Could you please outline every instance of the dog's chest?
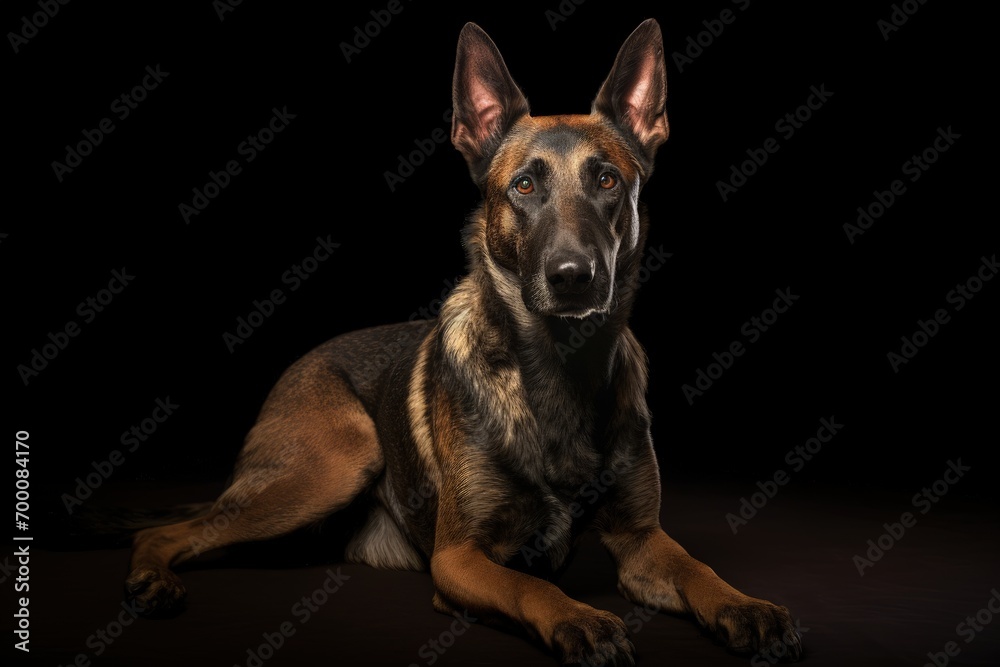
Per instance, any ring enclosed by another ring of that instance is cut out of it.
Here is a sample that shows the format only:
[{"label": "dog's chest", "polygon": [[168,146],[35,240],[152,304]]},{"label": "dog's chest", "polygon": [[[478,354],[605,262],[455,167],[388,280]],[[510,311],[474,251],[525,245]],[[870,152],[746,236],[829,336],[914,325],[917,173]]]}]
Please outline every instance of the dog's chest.
[{"label": "dog's chest", "polygon": [[590,445],[591,439],[584,431],[572,432],[566,427],[558,436],[553,432],[543,445],[544,459],[541,472],[542,481],[529,490],[522,489],[521,502],[525,503],[524,521],[519,526],[521,545],[511,566],[542,577],[547,576],[564,565],[577,538],[588,526],[598,505],[599,498],[587,493],[600,480],[603,460]]},{"label": "dog's chest", "polygon": [[529,386],[528,395],[534,417],[535,434],[542,456],[540,471],[545,483],[559,496],[565,499],[572,498],[582,485],[599,473],[602,457],[595,436],[595,424],[598,420],[593,404],[585,405],[572,391],[568,391],[563,387],[549,387],[537,383]]},{"label": "dog's chest", "polygon": [[524,494],[531,497],[529,502],[534,520],[522,525],[524,543],[520,550],[521,565],[532,571],[557,569],[565,562],[576,536],[587,522],[591,512],[581,496],[589,484],[600,477],[604,459],[595,435],[595,425],[599,420],[592,405],[583,404],[571,391],[562,391],[542,383],[526,384],[527,392],[534,418],[532,438],[537,441],[540,458],[532,463],[534,485]]}]

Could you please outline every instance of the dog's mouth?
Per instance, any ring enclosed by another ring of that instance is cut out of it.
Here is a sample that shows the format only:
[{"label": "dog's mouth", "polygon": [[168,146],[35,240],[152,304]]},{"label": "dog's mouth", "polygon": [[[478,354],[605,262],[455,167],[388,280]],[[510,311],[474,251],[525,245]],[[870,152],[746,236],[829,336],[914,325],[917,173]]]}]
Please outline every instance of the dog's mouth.
[{"label": "dog's mouth", "polygon": [[593,315],[598,315],[607,314],[607,309],[601,308],[577,308],[555,311],[546,315],[563,319],[585,319]]},{"label": "dog's mouth", "polygon": [[552,317],[564,319],[584,319],[593,315],[609,314],[613,300],[610,290],[599,289],[576,295],[556,295],[547,290],[543,291],[526,289],[522,293],[522,297],[527,310],[531,313],[545,317]]}]

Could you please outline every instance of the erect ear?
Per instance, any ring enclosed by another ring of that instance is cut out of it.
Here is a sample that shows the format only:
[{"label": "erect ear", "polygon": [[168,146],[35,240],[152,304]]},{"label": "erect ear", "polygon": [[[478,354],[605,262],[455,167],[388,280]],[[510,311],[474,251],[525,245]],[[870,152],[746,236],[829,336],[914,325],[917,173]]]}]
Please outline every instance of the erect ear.
[{"label": "erect ear", "polygon": [[474,180],[481,186],[489,161],[499,146],[505,133],[516,120],[529,112],[527,100],[513,80],[495,44],[479,26],[470,22],[465,25],[460,33],[453,82],[453,114],[451,138],[454,145],[465,157]]},{"label": "erect ear", "polygon": [[637,27],[621,47],[610,73],[601,88],[593,104],[592,110],[601,113],[634,137],[651,163],[657,149],[668,138],[669,128],[665,109],[667,96],[662,36],[658,23],[653,19],[648,19]]}]

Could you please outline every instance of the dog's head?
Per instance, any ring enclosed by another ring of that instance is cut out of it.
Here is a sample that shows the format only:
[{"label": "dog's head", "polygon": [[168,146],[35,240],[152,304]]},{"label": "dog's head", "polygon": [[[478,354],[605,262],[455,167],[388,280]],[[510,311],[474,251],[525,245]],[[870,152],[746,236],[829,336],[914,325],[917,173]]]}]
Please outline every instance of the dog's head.
[{"label": "dog's head", "polygon": [[652,19],[643,22],[626,40],[587,115],[530,116],[528,102],[511,77],[496,46],[481,28],[471,22],[463,28],[459,40],[453,87],[454,110],[451,140],[466,159],[472,176],[484,195],[484,252],[493,269],[507,285],[518,288],[526,310],[542,316],[580,317],[609,311],[614,301],[620,258],[638,253],[640,239],[639,192],[651,174],[656,149],[667,139],[666,82],[662,38],[658,24]]}]

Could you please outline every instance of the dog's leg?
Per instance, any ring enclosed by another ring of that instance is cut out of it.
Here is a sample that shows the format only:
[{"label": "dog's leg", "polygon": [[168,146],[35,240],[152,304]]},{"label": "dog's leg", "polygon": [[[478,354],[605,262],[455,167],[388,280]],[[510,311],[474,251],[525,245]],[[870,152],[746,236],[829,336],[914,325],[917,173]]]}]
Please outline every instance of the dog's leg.
[{"label": "dog's leg", "polygon": [[665,611],[693,614],[699,623],[736,653],[749,654],[782,644],[785,648],[772,653],[796,660],[801,654],[801,641],[787,609],[764,600],[750,597],[735,589],[718,576],[710,567],[692,557],[660,528],[656,527],[645,531],[607,535],[603,539],[618,564],[620,590],[629,600]]},{"label": "dog's leg", "polygon": [[466,610],[476,621],[493,620],[512,621],[559,655],[565,664],[575,664],[619,666],[634,664],[633,650],[624,622],[610,612],[599,610],[566,596],[558,587],[546,581],[505,567],[494,562],[481,550],[468,544],[435,549],[431,562],[432,577],[436,589],[435,607],[442,611]]},{"label": "dog's leg", "polygon": [[344,381],[316,364],[313,372],[290,373],[275,388],[261,412],[260,418],[248,435],[231,484],[205,516],[180,523],[143,530],[134,537],[131,572],[126,581],[126,593],[146,615],[166,612],[178,606],[185,594],[184,587],[170,568],[212,548],[243,542],[276,537],[320,519],[344,507],[382,471],[384,462],[373,422]]},{"label": "dog's leg", "polygon": [[684,548],[666,534],[660,526],[658,516],[660,501],[658,475],[650,444],[642,463],[617,476],[612,501],[604,508],[599,523],[602,539],[618,566],[619,588],[623,595],[632,601],[669,612],[692,614],[699,623],[734,652],[748,654],[780,644],[784,646],[774,655],[784,655],[786,659],[795,660],[801,655],[801,641],[788,610],[771,602],[745,595],[721,579],[710,567],[690,556]]}]

